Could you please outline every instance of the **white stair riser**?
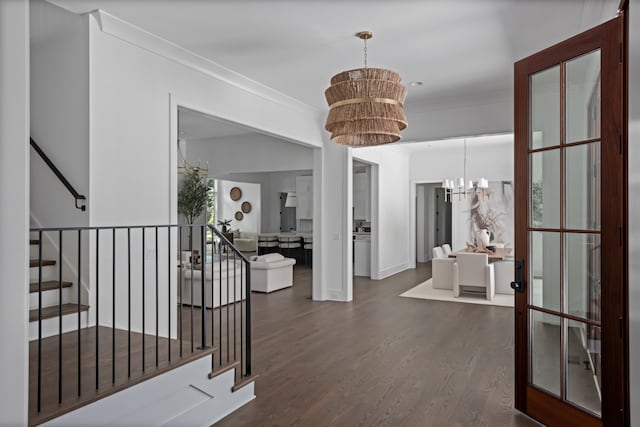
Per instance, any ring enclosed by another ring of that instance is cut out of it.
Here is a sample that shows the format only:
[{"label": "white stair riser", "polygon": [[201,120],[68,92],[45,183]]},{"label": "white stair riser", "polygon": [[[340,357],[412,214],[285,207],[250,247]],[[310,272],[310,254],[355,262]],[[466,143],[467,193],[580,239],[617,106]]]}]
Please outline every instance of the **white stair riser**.
[{"label": "white stair riser", "polygon": [[[53,318],[42,320],[42,338],[57,335],[59,332],[59,321],[57,316]],[[62,329],[63,333],[77,330],[77,321],[78,317],[77,313],[74,313],[63,316]],[[29,322],[29,330],[30,340],[36,340],[38,337],[38,321]],[[86,328],[88,324],[88,311],[80,312],[81,324],[81,328]]]},{"label": "white stair riser", "polygon": [[[57,306],[60,301],[59,298],[59,289],[47,291],[42,292],[42,308],[53,306]],[[73,288],[62,288],[62,303],[76,302],[77,298],[73,291]],[[30,300],[29,309],[38,309],[38,292],[35,293],[30,293],[29,302]]]},{"label": "white stair riser", "polygon": [[[58,275],[57,266],[55,265],[53,266],[42,266],[42,281],[55,280],[59,280]],[[39,266],[30,267],[29,272],[30,278],[30,282],[38,282]]]},{"label": "white stair riser", "polygon": [[[33,259],[37,259],[38,257],[39,250],[38,245],[30,245],[30,258]],[[43,250],[44,252],[44,248],[43,246]]]}]

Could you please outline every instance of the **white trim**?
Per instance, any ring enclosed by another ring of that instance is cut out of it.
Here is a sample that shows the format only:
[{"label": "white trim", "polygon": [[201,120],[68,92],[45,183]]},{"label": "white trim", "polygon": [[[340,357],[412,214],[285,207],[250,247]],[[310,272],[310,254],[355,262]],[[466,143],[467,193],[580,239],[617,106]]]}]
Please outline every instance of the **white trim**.
[{"label": "white trim", "polygon": [[394,266],[389,267],[379,271],[376,277],[372,277],[373,280],[381,280],[401,272],[406,270],[410,268],[408,263],[402,263]]},{"label": "white trim", "polygon": [[148,51],[222,81],[255,95],[285,106],[317,114],[320,110],[262,84],[190,51],[169,41],[114,16],[102,10],[98,9],[89,13],[95,20],[102,32],[110,35]]},{"label": "white trim", "polygon": [[[410,212],[409,227],[409,253],[408,268],[412,269],[416,269],[416,243],[417,239],[416,234],[416,210],[417,184],[432,184],[437,183],[437,181],[427,180],[414,180],[416,179],[410,181],[409,214]],[[454,232],[453,228],[454,224],[452,220],[452,233]]]}]

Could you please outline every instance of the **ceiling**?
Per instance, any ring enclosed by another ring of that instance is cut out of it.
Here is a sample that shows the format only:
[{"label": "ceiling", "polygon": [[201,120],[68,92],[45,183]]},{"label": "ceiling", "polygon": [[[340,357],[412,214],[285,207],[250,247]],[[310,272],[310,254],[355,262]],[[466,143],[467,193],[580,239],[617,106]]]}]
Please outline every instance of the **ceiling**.
[{"label": "ceiling", "polygon": [[602,16],[615,16],[618,0],[394,0],[278,0],[274,1],[240,0],[209,1],[195,0],[48,0],[77,13],[84,13],[100,8],[122,19],[322,111],[328,110],[323,96],[331,76],[341,71],[363,66],[363,45],[354,35],[359,30],[373,30],[374,38],[368,42],[369,66],[398,70],[405,84],[414,81],[424,82],[421,86],[409,86],[405,110],[410,118],[430,109],[461,108],[499,99],[513,99],[513,62],[602,22]]}]

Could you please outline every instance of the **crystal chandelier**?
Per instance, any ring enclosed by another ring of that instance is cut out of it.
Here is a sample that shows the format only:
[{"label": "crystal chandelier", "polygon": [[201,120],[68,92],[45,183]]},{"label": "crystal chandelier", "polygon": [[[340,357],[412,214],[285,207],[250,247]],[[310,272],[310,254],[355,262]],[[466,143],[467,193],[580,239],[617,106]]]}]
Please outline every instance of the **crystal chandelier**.
[{"label": "crystal chandelier", "polygon": [[355,35],[364,41],[364,68],[355,69],[339,73],[331,78],[331,85],[325,92],[325,96],[330,109],[326,122],[325,129],[331,133],[331,139],[336,143],[353,147],[378,145],[395,142],[401,138],[400,131],[407,127],[407,121],[402,107],[406,97],[406,89],[401,83],[401,78],[399,74],[385,69],[367,67],[367,40],[373,37],[373,33],[369,31],[362,31]]},{"label": "crystal chandelier", "polygon": [[488,186],[488,180],[484,178],[481,178],[474,183],[472,180],[467,181],[467,141],[465,137],[464,142],[464,167],[463,172],[464,176],[456,179],[444,179],[442,182],[442,187],[445,191],[445,200],[450,202],[455,195],[460,200],[466,199],[467,195],[477,194],[484,199]]}]

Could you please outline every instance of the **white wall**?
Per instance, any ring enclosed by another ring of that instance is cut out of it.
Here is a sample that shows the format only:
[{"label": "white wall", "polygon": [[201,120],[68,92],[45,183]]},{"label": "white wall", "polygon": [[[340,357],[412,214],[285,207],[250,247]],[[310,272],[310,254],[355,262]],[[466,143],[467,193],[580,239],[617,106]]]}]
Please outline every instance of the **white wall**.
[{"label": "white wall", "polygon": [[[245,182],[217,180],[217,197],[216,201],[217,207],[217,220],[227,219],[231,219],[231,229],[243,231],[261,233],[261,185]],[[252,207],[250,213],[244,213],[241,221],[235,220],[235,213],[238,211],[242,212],[241,206],[245,201],[249,202]],[[230,191],[233,187],[237,187],[241,189],[242,195],[239,200],[233,201],[230,196]]]},{"label": "white wall", "polygon": [[[376,205],[372,199],[372,211],[378,211],[377,224],[372,220],[372,251],[377,251],[379,263],[377,271],[374,270],[374,265],[372,261],[372,279],[382,279],[406,269],[410,266],[410,256],[415,260],[415,200],[412,208],[409,199],[410,194],[409,183],[409,157],[405,150],[397,146],[384,146],[353,149],[353,158],[378,165],[378,199]],[[410,238],[410,229],[413,229],[413,239]],[[410,215],[409,209],[413,209],[413,216]],[[413,228],[409,225],[413,217]],[[372,179],[372,188],[376,187]],[[378,239],[377,246],[375,240],[376,235]]]},{"label": "white wall", "polygon": [[418,185],[416,189],[416,258],[417,262],[424,262],[428,260],[425,254],[425,250],[427,237],[427,220],[429,213],[427,210],[427,204],[425,192],[425,185]]},{"label": "white wall", "polygon": [[210,176],[222,177],[231,173],[249,173],[312,169],[312,149],[307,147],[278,139],[269,136],[254,133],[249,135],[242,135],[202,140],[187,140],[187,160],[192,164],[208,162]]},{"label": "white wall", "polygon": [[[31,48],[31,136],[79,193],[89,197],[89,46],[87,18],[75,15],[41,0],[33,0],[31,4],[30,18]],[[31,149],[30,154],[31,173],[30,196],[31,214],[42,227],[81,226],[88,225],[88,213],[75,208],[75,199],[57,178],[36,152]]]},{"label": "white wall", "polygon": [[640,162],[640,82],[637,78],[640,74],[640,0],[630,0],[629,13],[629,52],[630,56],[629,71],[629,140],[628,144],[629,186],[629,314],[630,328],[629,332],[630,344],[629,358],[630,362],[631,410],[631,426],[640,427],[640,366],[637,362],[640,358],[640,261],[640,207],[640,170],[637,166]]},{"label": "white wall", "polygon": [[0,62],[2,69],[0,76],[0,161],[0,232],[2,238],[0,253],[0,268],[5,286],[0,286],[0,342],[4,343],[0,356],[0,425],[27,425],[28,380],[28,273],[25,267],[28,261],[29,173],[29,93],[30,70],[29,65],[29,0],[0,1]]},{"label": "white wall", "polygon": [[[463,164],[464,150],[459,140],[434,141],[430,145],[422,143],[408,146],[410,150],[410,180],[418,182],[440,182],[445,178],[451,179],[463,176],[464,168]],[[513,134],[501,135],[467,138],[467,180],[483,177],[491,181],[513,180],[514,165],[513,160]]]}]

